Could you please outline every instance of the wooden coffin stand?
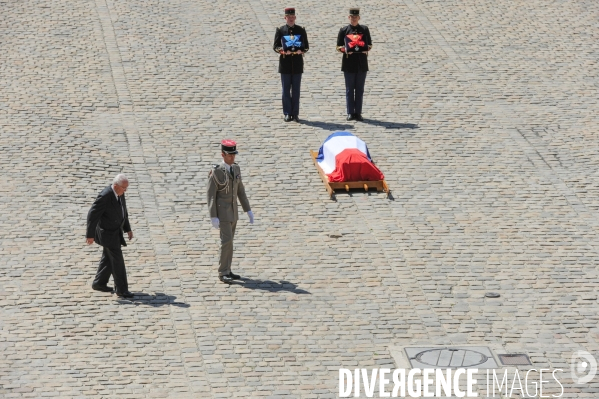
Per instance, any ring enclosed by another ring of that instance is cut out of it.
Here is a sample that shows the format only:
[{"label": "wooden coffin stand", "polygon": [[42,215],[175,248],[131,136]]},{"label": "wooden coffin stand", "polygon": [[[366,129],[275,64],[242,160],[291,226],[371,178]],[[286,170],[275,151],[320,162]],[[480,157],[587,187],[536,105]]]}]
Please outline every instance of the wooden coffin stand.
[{"label": "wooden coffin stand", "polygon": [[327,176],[319,165],[316,159],[318,156],[318,152],[311,150],[310,152],[314,163],[325,186],[331,199],[335,196],[335,190],[345,189],[348,193],[350,189],[363,189],[367,191],[372,188],[376,188],[377,192],[384,191],[389,198],[390,191],[385,180],[369,181],[334,182],[329,182],[328,178]]}]

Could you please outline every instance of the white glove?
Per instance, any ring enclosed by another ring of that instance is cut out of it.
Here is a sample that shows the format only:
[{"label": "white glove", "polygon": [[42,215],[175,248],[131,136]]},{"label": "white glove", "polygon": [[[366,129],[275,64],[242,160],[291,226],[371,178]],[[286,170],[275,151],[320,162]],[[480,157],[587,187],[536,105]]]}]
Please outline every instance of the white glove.
[{"label": "white glove", "polygon": [[254,215],[252,211],[251,210],[247,212],[249,218],[250,224],[253,224],[254,222]]},{"label": "white glove", "polygon": [[216,229],[218,229],[220,225],[219,218],[211,218],[211,222],[213,227]]}]

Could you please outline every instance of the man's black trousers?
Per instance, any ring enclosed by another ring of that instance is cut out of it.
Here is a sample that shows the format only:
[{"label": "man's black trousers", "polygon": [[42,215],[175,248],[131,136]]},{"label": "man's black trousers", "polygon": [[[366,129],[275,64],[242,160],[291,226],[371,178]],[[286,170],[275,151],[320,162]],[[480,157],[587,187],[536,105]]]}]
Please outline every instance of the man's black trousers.
[{"label": "man's black trousers", "polygon": [[121,248],[113,248],[103,247],[103,253],[99,265],[96,276],[92,285],[102,286],[106,286],[112,273],[116,294],[128,292],[128,285],[124,260]]}]

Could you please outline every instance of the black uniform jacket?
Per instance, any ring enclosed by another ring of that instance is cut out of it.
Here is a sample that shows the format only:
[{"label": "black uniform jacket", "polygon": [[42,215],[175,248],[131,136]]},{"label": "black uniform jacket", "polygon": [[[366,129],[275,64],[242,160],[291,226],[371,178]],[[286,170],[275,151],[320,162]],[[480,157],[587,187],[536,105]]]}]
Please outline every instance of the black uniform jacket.
[{"label": "black uniform jacket", "polygon": [[86,238],[93,238],[97,244],[111,248],[120,248],[121,245],[126,246],[126,242],[123,236],[123,232],[131,232],[124,193],[121,197],[122,209],[110,185],[100,192],[89,211],[87,217],[87,225]]},{"label": "black uniform jacket", "polygon": [[[348,55],[344,53],[342,61],[342,71],[351,73],[368,71],[368,61],[366,53],[353,53]],[[372,46],[372,42],[368,27],[364,25],[353,26],[350,24],[340,29],[337,42],[337,50],[340,51],[345,48],[345,39],[346,35],[355,33],[363,35],[362,39],[370,50]]]},{"label": "black uniform jacket", "polygon": [[[301,35],[301,39],[303,46],[302,52],[307,52],[309,49],[309,44],[307,34],[304,28],[298,25],[291,27],[284,25],[276,29],[273,47],[273,50],[278,53],[282,50],[282,40],[283,36],[294,35]],[[279,67],[278,72],[284,74],[299,74],[303,73],[303,55],[279,55]]]}]

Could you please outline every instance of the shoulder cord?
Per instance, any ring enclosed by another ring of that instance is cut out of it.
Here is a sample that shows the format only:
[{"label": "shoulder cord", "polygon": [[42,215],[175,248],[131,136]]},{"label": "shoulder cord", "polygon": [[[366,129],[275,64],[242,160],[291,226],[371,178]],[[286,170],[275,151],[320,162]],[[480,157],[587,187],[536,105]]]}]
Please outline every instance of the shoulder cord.
[{"label": "shoulder cord", "polygon": [[[217,191],[225,191],[225,193],[228,193],[229,187],[229,173],[225,171],[224,175],[224,181],[220,182],[216,176],[216,174],[213,169],[211,176],[211,177],[217,185]],[[219,189],[218,190],[218,186],[221,186],[224,185],[224,187]]]}]

